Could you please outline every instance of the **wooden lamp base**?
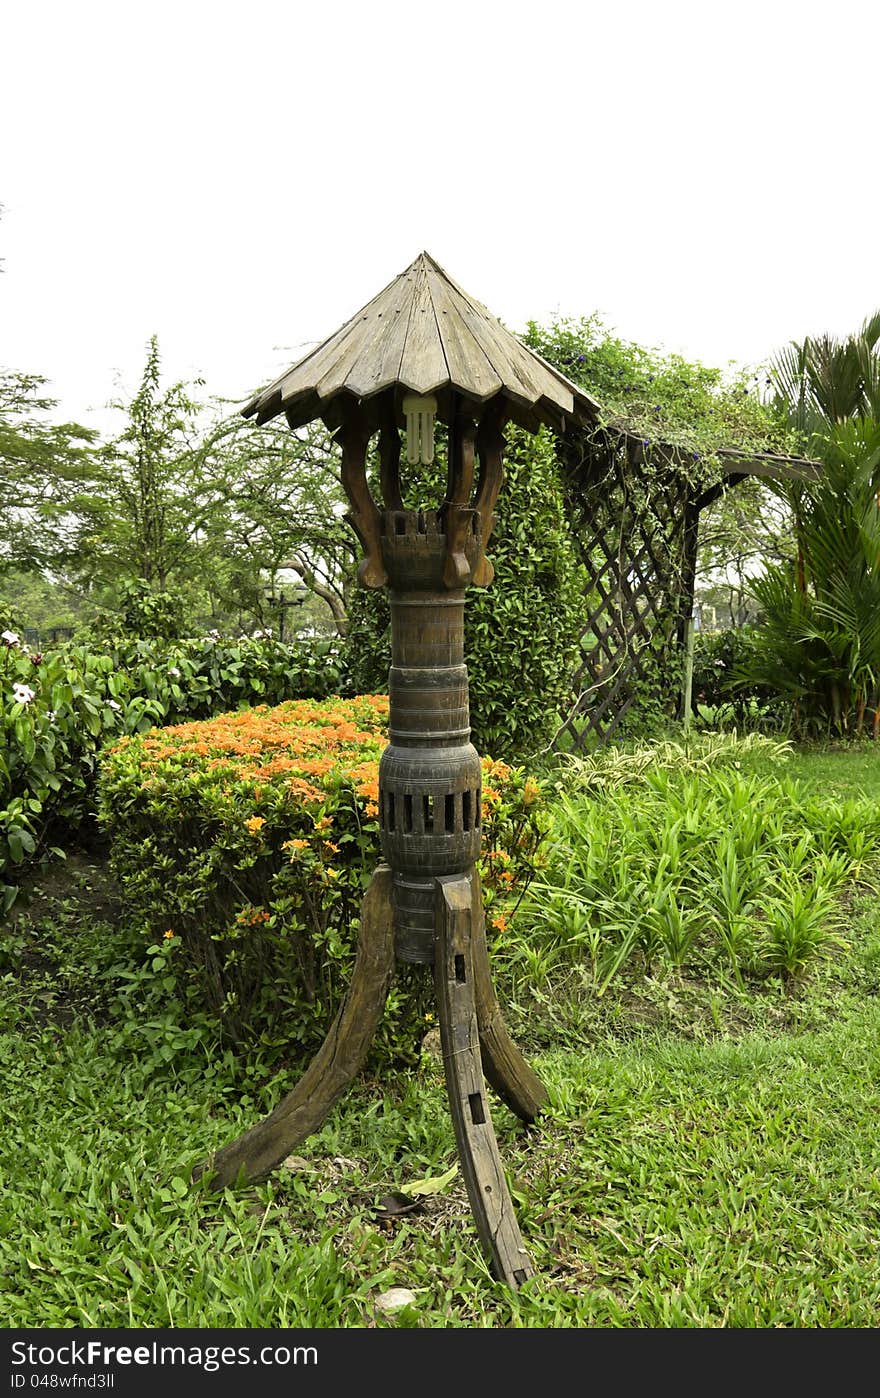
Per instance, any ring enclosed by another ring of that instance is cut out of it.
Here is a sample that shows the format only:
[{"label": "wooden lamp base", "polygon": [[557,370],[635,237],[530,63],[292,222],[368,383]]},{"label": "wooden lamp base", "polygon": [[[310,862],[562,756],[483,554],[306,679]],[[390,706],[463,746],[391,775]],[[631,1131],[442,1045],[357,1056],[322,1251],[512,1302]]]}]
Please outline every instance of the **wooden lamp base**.
[{"label": "wooden lamp base", "polygon": [[[547,1091],[509,1036],[494,993],[487,949],[479,876],[475,871],[436,878],[434,982],[448,1099],[467,1193],[478,1234],[496,1277],[516,1290],[535,1270],[522,1242],[487,1103],[484,1076],[511,1110],[525,1122],[532,1123],[547,1100]],[[331,1110],[362,1069],[384,1009],[395,965],[392,902],[392,874],[388,865],[378,865],[362,902],[356,962],[346,996],[319,1052],[290,1093],[264,1118],[193,1171],[215,1189],[262,1180],[325,1121]]]}]

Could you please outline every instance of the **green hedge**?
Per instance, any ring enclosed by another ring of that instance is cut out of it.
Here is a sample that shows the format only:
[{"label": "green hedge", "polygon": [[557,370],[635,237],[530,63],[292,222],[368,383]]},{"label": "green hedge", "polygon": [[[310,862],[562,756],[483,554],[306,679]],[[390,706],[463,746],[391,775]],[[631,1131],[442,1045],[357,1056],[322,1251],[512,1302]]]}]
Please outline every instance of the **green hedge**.
[{"label": "green hedge", "polygon": [[71,844],[94,819],[96,757],[106,739],[147,729],[182,716],[200,716],[254,703],[332,693],[339,686],[333,646],[325,640],[285,645],[266,637],[229,642],[213,636],[180,642],[126,640],[97,652],[77,644],[42,653],[29,650],[15,632],[7,629],[0,640],[0,907],[7,912],[15,898],[27,865],[53,847]]},{"label": "green hedge", "polygon": [[205,718],[237,708],[258,704],[276,704],[291,698],[326,698],[339,690],[339,643],[326,637],[286,643],[262,633],[233,640],[212,632],[203,637],[179,640],[116,638],[106,648],[114,669],[131,678],[133,691],[161,704],[162,722]]},{"label": "green hedge", "polygon": [[[363,696],[351,700],[299,701],[179,725],[124,739],[105,751],[101,761],[99,817],[111,841],[111,864],[159,981],[194,1014],[208,1014],[232,1041],[277,1040],[304,1053],[315,1052],[342,998],[352,968],[360,900],[378,858],[378,767],[387,721],[387,697]],[[522,772],[484,758],[484,872],[488,898],[513,891],[528,880],[542,832],[540,787]],[[424,1032],[431,988],[424,976],[403,973],[393,991],[377,1053],[394,1056],[414,1052]]]}]

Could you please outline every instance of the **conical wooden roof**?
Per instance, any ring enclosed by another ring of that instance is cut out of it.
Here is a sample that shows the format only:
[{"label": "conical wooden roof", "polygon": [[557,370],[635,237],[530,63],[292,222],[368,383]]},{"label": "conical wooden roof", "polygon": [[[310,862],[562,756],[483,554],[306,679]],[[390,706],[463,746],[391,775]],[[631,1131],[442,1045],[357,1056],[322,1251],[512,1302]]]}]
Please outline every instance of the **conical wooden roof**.
[{"label": "conical wooden roof", "polygon": [[427,252],[422,252],[413,263],[344,325],[250,401],[243,410],[244,417],[255,416],[260,424],[285,411],[292,428],[327,414],[331,401],[345,394],[364,401],[394,386],[418,394],[436,394],[440,399],[440,414],[451,390],[479,403],[503,394],[511,417],[533,431],[543,422],[562,430],[567,420],[595,423],[600,409],[597,402],[524,345],[481,304],[459,287]]}]

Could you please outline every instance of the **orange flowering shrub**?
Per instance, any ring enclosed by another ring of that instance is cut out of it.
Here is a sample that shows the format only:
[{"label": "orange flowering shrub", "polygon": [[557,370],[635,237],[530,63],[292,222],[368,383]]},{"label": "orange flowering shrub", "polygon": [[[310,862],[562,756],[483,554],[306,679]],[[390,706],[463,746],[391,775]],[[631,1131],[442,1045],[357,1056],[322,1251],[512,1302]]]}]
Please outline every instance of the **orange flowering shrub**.
[{"label": "orange flowering shrub", "polygon": [[[274,1032],[314,1052],[340,1002],[353,964],[360,900],[379,857],[378,769],[387,726],[388,696],[370,695],[350,699],[298,700],[159,729],[120,740],[103,753],[99,783],[99,819],[111,839],[111,865],[144,932],[145,946],[171,927],[179,947],[175,957],[176,993],[190,999],[194,1009],[210,1009],[234,1040]],[[528,881],[541,834],[541,799],[536,781],[514,768],[484,759],[484,876],[489,900],[515,894]],[[413,1045],[425,1022],[406,1024],[405,997],[392,997],[383,1045],[396,1055]]]}]

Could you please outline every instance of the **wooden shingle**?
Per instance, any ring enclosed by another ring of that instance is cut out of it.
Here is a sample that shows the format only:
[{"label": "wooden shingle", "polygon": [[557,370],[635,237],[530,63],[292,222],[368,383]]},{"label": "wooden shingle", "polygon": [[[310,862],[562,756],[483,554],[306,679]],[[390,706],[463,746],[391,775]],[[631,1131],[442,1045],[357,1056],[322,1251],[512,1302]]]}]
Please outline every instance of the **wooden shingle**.
[{"label": "wooden shingle", "polygon": [[344,325],[253,398],[242,412],[262,423],[284,411],[294,428],[326,414],[332,401],[344,394],[363,402],[393,387],[419,394],[437,393],[443,402],[444,394],[457,393],[479,405],[499,395],[506,399],[511,417],[532,431],[543,423],[562,430],[567,422],[586,424],[598,421],[599,403],[525,346],[480,303],[461,289],[428,253],[422,252],[413,263]]}]

